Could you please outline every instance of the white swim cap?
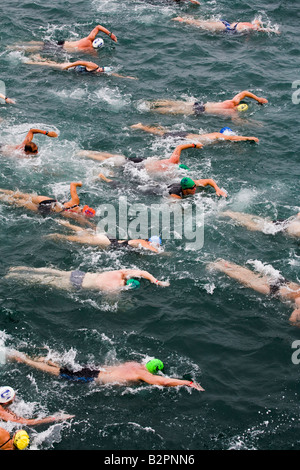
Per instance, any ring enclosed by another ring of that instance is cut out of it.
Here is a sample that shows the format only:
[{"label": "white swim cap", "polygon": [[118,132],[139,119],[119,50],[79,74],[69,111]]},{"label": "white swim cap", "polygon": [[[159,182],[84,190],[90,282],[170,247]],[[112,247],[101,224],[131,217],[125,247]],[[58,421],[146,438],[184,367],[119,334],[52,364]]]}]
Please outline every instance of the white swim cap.
[{"label": "white swim cap", "polygon": [[101,38],[96,38],[93,42],[92,44],[94,49],[102,48],[104,45],[104,40]]},{"label": "white swim cap", "polygon": [[12,400],[15,396],[15,392],[11,387],[7,386],[2,386],[4,387],[0,387],[0,402],[1,404],[5,404]]}]

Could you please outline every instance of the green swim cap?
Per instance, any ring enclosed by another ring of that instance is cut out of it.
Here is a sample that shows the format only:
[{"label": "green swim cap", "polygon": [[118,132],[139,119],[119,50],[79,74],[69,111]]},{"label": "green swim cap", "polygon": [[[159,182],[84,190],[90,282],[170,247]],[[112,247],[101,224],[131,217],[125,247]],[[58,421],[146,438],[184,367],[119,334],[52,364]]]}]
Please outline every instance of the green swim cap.
[{"label": "green swim cap", "polygon": [[195,186],[195,182],[190,178],[186,177],[182,179],[180,183],[183,190],[184,189],[190,189],[194,187]]},{"label": "green swim cap", "polygon": [[152,374],[155,374],[159,371],[157,370],[162,370],[164,369],[164,365],[162,361],[158,359],[152,359],[146,363],[146,367],[148,371]]},{"label": "green swim cap", "polygon": [[140,282],[137,280],[133,279],[129,279],[128,281],[127,279],[126,285],[132,287],[130,288],[135,288],[133,289],[140,287]]},{"label": "green swim cap", "polygon": [[179,168],[189,170],[189,167],[187,165],[183,164],[179,164]]}]

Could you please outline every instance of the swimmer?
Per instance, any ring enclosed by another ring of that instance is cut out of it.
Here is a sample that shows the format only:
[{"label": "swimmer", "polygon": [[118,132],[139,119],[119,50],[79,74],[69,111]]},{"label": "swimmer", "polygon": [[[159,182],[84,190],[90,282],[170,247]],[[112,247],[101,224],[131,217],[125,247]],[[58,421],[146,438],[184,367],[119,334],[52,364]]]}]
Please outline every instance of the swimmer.
[{"label": "swimmer", "polygon": [[267,33],[272,33],[281,34],[277,30],[270,28],[265,28],[259,20],[254,20],[252,23],[248,22],[236,22],[230,23],[224,20],[213,21],[199,20],[192,18],[185,17],[185,18],[180,17],[176,17],[171,20],[181,22],[198,27],[204,30],[215,32],[220,32],[243,33],[249,33],[255,31]]},{"label": "swimmer", "polygon": [[7,422],[14,422],[26,425],[39,425],[49,423],[58,422],[73,418],[75,416],[71,415],[62,414],[55,416],[49,416],[44,418],[38,419],[28,419],[18,416],[14,413],[8,408],[11,405],[15,398],[15,391],[11,387],[7,386],[2,386],[0,389],[0,419]]},{"label": "swimmer", "polygon": [[221,213],[221,216],[228,217],[237,222],[241,225],[252,231],[270,232],[269,228],[276,228],[276,233],[283,232],[292,237],[300,237],[300,213],[287,219],[283,219],[273,220],[249,214],[231,211],[225,211]]},{"label": "swimmer", "polygon": [[241,283],[245,286],[265,295],[269,295],[273,297],[278,298],[283,301],[286,300],[293,302],[295,304],[295,308],[290,317],[289,321],[296,326],[300,327],[300,285],[293,282],[288,281],[282,277],[275,279],[271,279],[267,276],[263,276],[236,264],[221,259],[208,265],[208,269],[217,270],[222,272]]},{"label": "swimmer", "polygon": [[54,138],[58,137],[57,133],[52,131],[48,131],[37,129],[30,129],[22,143],[17,145],[10,145],[0,144],[0,152],[7,156],[15,154],[20,155],[27,155],[25,156],[36,155],[38,152],[38,146],[32,141],[34,134],[42,134]]},{"label": "swimmer", "polygon": [[71,69],[78,73],[87,74],[97,75],[105,73],[109,73],[111,75],[116,77],[137,80],[137,78],[129,76],[125,76],[111,72],[111,67],[102,67],[97,64],[93,62],[86,61],[80,60],[73,62],[57,63],[57,62],[45,59],[38,55],[36,55],[31,57],[32,60],[28,59],[25,60],[25,63],[30,65],[45,66],[65,71]]},{"label": "swimmer", "polygon": [[163,375],[156,375],[156,373],[163,370],[164,364],[158,359],[152,359],[145,364],[131,361],[111,366],[102,366],[97,369],[85,367],[78,371],[74,371],[51,361],[47,361],[45,358],[33,359],[22,353],[16,351],[13,353],[8,353],[8,359],[14,361],[25,364],[42,372],[46,372],[50,374],[67,380],[83,382],[93,382],[97,385],[104,385],[108,384],[121,385],[125,385],[133,383],[145,382],[151,385],[155,385],[167,387],[186,386],[201,391],[205,391],[199,384],[190,380],[183,380],[174,378],[170,378]]},{"label": "swimmer", "polygon": [[3,428],[0,428],[0,450],[23,450],[29,446],[30,440],[28,433],[25,430],[21,429],[14,433],[12,437],[11,436],[9,432]]},{"label": "swimmer", "polygon": [[51,52],[57,50],[63,50],[70,53],[75,51],[92,52],[99,47],[95,41],[97,35],[101,32],[107,35],[112,41],[117,42],[117,37],[111,32],[101,25],[97,25],[90,33],[88,36],[76,41],[59,41],[56,43],[53,41],[31,41],[25,44],[19,44],[12,46],[8,46],[8,49],[17,50],[24,50],[27,52],[40,52],[38,51]]},{"label": "swimmer", "polygon": [[227,192],[219,188],[215,181],[212,179],[203,179],[195,180],[185,177],[181,179],[180,183],[174,183],[168,187],[168,191],[170,196],[177,199],[182,199],[187,196],[193,195],[196,193],[197,187],[203,187],[210,186],[214,188],[217,196],[227,197]]},{"label": "swimmer", "polygon": [[[125,156],[121,154],[114,154],[106,152],[94,151],[89,151],[83,150],[78,152],[77,155],[93,159],[94,160],[102,162],[106,161],[109,163],[115,163],[119,166],[129,162],[136,163],[141,163],[148,173],[160,173],[172,170],[176,166],[178,166],[180,162],[180,158],[182,150],[191,148],[195,148],[200,149],[203,145],[200,143],[188,143],[177,146],[171,156],[167,159],[163,159],[159,160],[154,157],[150,157],[145,159],[139,157],[135,158],[130,158]],[[103,176],[101,172],[98,177],[106,181],[111,182]]]},{"label": "swimmer", "polygon": [[65,271],[49,268],[32,268],[24,266],[10,268],[5,278],[9,279],[13,278],[21,281],[51,286],[55,288],[73,291],[88,290],[107,292],[117,291],[126,288],[130,289],[140,287],[140,282],[135,278],[142,278],[158,286],[165,287],[170,285],[168,281],[160,281],[146,271],[137,269],[123,269],[112,271],[106,271],[95,273],[87,273],[78,270],[72,271]]},{"label": "swimmer", "polygon": [[131,126],[131,128],[135,129],[139,129],[151,134],[158,135],[165,138],[171,137],[189,140],[200,142],[203,145],[209,144],[218,141],[230,141],[235,142],[248,141],[259,142],[259,139],[255,137],[240,136],[235,134],[229,127],[224,127],[218,132],[206,133],[200,134],[196,134],[185,131],[175,132],[169,132],[167,129],[160,127],[144,125],[142,123],[138,123]]},{"label": "swimmer", "polygon": [[108,248],[117,249],[127,248],[138,249],[140,248],[154,252],[159,253],[158,249],[161,244],[161,240],[159,237],[155,236],[147,240],[143,239],[123,240],[118,240],[114,238],[111,238],[102,233],[98,233],[94,230],[87,230],[77,226],[73,225],[66,221],[61,221],[57,220],[57,222],[75,232],[75,235],[67,235],[55,233],[46,236],[47,238],[63,240],[94,246],[104,249]]},{"label": "swimmer", "polygon": [[77,192],[77,188],[82,186],[82,182],[72,182],[70,185],[70,189],[71,199],[66,202],[59,202],[55,199],[45,196],[41,196],[33,194],[28,194],[10,190],[0,189],[0,200],[19,207],[23,207],[27,209],[38,213],[44,216],[47,216],[51,214],[59,214],[64,217],[76,219],[80,222],[86,223],[87,225],[94,226],[86,220],[92,218],[96,215],[96,211],[87,205],[84,206],[80,205],[80,200]]},{"label": "swimmer", "polygon": [[150,108],[152,111],[164,114],[173,114],[196,115],[196,116],[204,114],[217,115],[223,115],[234,119],[242,112],[246,111],[248,109],[248,105],[244,102],[244,98],[250,98],[262,105],[268,103],[267,99],[259,97],[248,91],[242,91],[231,99],[220,102],[191,102],[183,101],[161,100],[157,100],[149,103]]},{"label": "swimmer", "polygon": [[0,97],[3,101],[4,100],[5,103],[12,104],[16,104],[16,102],[12,99],[9,98],[1,93],[0,92]]}]

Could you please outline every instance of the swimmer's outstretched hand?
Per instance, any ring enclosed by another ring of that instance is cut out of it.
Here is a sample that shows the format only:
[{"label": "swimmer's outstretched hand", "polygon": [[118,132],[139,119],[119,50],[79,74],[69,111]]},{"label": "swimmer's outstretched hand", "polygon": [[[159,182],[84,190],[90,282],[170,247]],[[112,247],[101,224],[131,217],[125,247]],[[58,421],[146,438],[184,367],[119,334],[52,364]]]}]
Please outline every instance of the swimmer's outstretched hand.
[{"label": "swimmer's outstretched hand", "polygon": [[7,97],[6,96],[5,102],[9,104],[16,104],[16,102],[14,100]]},{"label": "swimmer's outstretched hand", "polygon": [[59,415],[51,417],[53,418],[53,421],[60,422],[58,421],[63,421],[74,418],[76,416],[74,415],[61,414]]},{"label": "swimmer's outstretched hand", "polygon": [[58,134],[57,133],[53,131],[49,131],[47,134],[48,137],[53,137],[54,138],[58,137]]},{"label": "swimmer's outstretched hand", "polygon": [[200,387],[202,386],[196,382],[190,382],[189,386],[192,388],[194,388],[199,391],[205,391],[204,388]]},{"label": "swimmer's outstretched hand", "polygon": [[201,3],[196,0],[188,0],[192,3],[197,5],[201,5],[199,4]]},{"label": "swimmer's outstretched hand", "polygon": [[258,102],[261,104],[265,104],[268,103],[268,100],[264,98],[259,98]]},{"label": "swimmer's outstretched hand", "polygon": [[177,17],[172,19],[174,21],[184,22],[184,19],[181,17]]},{"label": "swimmer's outstretched hand", "polygon": [[156,284],[162,287],[166,287],[170,286],[170,285],[169,281],[160,281],[156,280],[156,282],[155,280]]},{"label": "swimmer's outstretched hand", "polygon": [[217,196],[227,197],[228,195],[226,191],[221,189],[217,189],[216,192]]}]

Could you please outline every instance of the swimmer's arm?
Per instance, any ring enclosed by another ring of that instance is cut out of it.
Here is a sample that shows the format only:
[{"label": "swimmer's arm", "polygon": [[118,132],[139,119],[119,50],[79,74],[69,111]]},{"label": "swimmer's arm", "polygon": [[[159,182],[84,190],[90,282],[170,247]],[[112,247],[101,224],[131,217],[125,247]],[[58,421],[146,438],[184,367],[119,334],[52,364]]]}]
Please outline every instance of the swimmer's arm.
[{"label": "swimmer's arm", "polygon": [[221,139],[231,141],[237,142],[242,141],[252,141],[259,142],[259,139],[255,137],[239,136],[228,136],[221,133],[220,133],[217,139]]},{"label": "swimmer's arm", "polygon": [[63,69],[66,70],[70,68],[72,68],[80,65],[89,68],[98,68],[98,65],[92,62],[79,60],[72,63],[70,63],[64,66]]},{"label": "swimmer's arm", "polygon": [[187,386],[193,388],[194,388],[200,391],[204,391],[204,389],[198,384],[192,381],[173,378],[163,377],[158,375],[154,375],[146,371],[140,375],[140,380],[142,380],[147,383],[153,385],[157,385],[169,387],[183,386]]},{"label": "swimmer's arm", "polygon": [[31,425],[36,425],[49,423],[60,420],[65,415],[54,417],[55,416],[50,416],[45,418],[39,419],[28,419],[15,415],[13,412],[5,410],[0,410],[0,419],[7,422],[15,422],[20,424]]},{"label": "swimmer's arm", "polygon": [[110,179],[109,179],[106,177],[101,173],[98,174],[98,178],[99,178],[108,183],[112,182],[114,180]]},{"label": "swimmer's arm", "polygon": [[212,186],[215,190],[217,195],[220,196],[227,197],[227,193],[219,188],[215,181],[212,179],[201,179],[199,180],[195,180],[196,187],[197,186]]},{"label": "swimmer's arm", "polygon": [[79,197],[77,193],[77,189],[78,185],[79,187],[83,186],[81,182],[73,182],[70,184],[70,188],[71,200],[64,204],[64,207],[68,208],[74,205],[79,205],[80,201]]},{"label": "swimmer's arm", "polygon": [[261,104],[269,103],[268,102],[268,100],[264,98],[261,98],[252,93],[248,91],[242,91],[233,98],[232,101],[235,106],[237,106],[240,102],[242,100],[246,97],[253,99]]},{"label": "swimmer's arm", "polygon": [[135,277],[143,278],[150,281],[152,283],[162,286],[168,286],[169,282],[160,281],[158,280],[152,275],[146,271],[141,270],[129,269],[125,269],[121,271],[123,272],[122,273],[126,278]]},{"label": "swimmer's arm", "polygon": [[203,147],[203,144],[199,143],[188,143],[182,144],[178,146],[177,146],[172,155],[178,154],[180,155],[182,150],[190,148],[197,148],[199,149]]},{"label": "swimmer's arm", "polygon": [[104,27],[100,25],[97,25],[91,32],[87,38],[91,40],[93,42],[99,32],[102,32],[109,36],[114,42],[117,42],[117,37],[112,33]]},{"label": "swimmer's arm", "polygon": [[201,25],[201,21],[191,18],[187,18],[178,17],[171,19],[174,21],[184,22],[185,23],[197,26],[199,26]]},{"label": "swimmer's arm", "polygon": [[295,304],[296,308],[292,313],[289,320],[292,323],[296,326],[300,327],[300,297],[299,297],[295,299]]},{"label": "swimmer's arm", "polygon": [[12,104],[16,104],[14,100],[11,99],[0,93],[0,98],[1,98],[7,103]]},{"label": "swimmer's arm", "polygon": [[37,129],[30,129],[22,144],[22,145],[26,145],[26,144],[31,142],[33,138],[34,134],[42,134],[46,135],[50,137],[58,137],[57,133],[56,133],[52,131],[48,131]]},{"label": "swimmer's arm", "polygon": [[135,240],[131,240],[130,246],[137,247],[141,246],[151,251],[158,253],[159,251],[155,248],[148,242],[146,240],[139,239]]}]

